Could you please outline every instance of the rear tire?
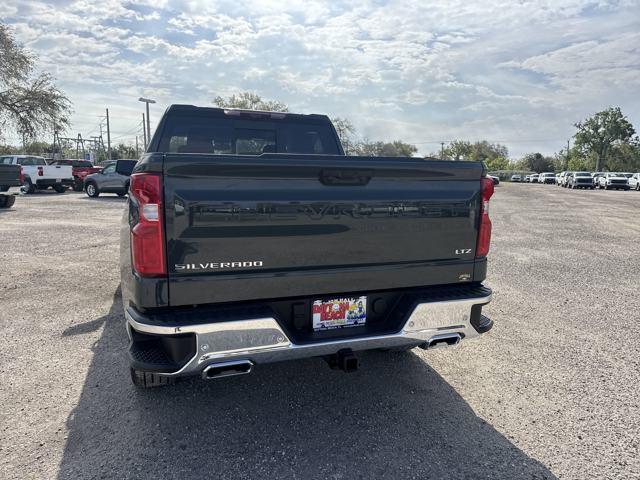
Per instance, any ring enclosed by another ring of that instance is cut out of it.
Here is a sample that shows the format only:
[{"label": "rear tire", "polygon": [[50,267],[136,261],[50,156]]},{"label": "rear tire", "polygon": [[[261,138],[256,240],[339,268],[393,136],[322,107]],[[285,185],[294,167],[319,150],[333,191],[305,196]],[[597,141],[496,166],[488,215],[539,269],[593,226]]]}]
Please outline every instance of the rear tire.
[{"label": "rear tire", "polygon": [[35,189],[35,187],[29,178],[26,178],[24,182],[22,188],[22,189],[26,194],[30,194],[34,193]]},{"label": "rear tire", "polygon": [[8,196],[3,196],[5,199],[4,204],[0,203],[0,208],[10,208],[14,205],[16,198],[13,194]]},{"label": "rear tire", "polygon": [[60,184],[56,184],[52,187],[56,193],[63,193],[66,191],[66,187]]},{"label": "rear tire", "polygon": [[78,192],[82,192],[83,190],[83,184],[82,180],[78,179],[77,178],[74,182],[73,187],[73,191]]},{"label": "rear tire", "polygon": [[100,193],[98,188],[96,184],[92,182],[88,182],[85,188],[85,189],[88,196],[92,198],[96,198],[98,197]]},{"label": "rear tire", "polygon": [[175,384],[175,378],[161,376],[154,373],[141,371],[131,368],[130,371],[132,383],[139,388],[151,388],[164,386],[171,385]]}]

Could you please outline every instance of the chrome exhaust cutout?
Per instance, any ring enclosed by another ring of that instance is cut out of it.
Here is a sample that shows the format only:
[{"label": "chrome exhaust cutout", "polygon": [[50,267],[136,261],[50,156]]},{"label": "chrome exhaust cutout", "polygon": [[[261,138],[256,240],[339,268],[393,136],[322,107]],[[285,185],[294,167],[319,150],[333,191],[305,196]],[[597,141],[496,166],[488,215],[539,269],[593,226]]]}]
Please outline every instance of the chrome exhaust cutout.
[{"label": "chrome exhaust cutout", "polygon": [[211,364],[204,368],[202,372],[202,379],[209,380],[251,373],[254,363],[248,360],[241,360],[239,361],[233,361]]},{"label": "chrome exhaust cutout", "polygon": [[437,335],[431,338],[425,343],[421,345],[421,348],[426,349],[438,348],[452,346],[457,345],[463,337],[458,333],[450,334]]}]

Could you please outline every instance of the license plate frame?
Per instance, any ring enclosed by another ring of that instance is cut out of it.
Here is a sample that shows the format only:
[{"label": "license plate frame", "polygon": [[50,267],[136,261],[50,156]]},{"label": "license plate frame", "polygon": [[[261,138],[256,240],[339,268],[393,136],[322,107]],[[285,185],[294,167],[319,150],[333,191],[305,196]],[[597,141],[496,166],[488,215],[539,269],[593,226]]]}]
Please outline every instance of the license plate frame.
[{"label": "license plate frame", "polygon": [[348,296],[332,298],[315,299],[312,304],[312,327],[315,332],[365,326],[367,317],[367,295],[361,295],[359,296]]}]

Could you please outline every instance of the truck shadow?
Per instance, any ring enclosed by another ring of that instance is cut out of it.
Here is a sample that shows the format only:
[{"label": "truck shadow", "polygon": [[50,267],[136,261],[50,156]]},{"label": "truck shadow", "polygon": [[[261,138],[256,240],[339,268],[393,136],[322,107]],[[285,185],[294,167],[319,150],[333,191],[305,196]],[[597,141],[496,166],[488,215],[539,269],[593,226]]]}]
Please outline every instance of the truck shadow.
[{"label": "truck shadow", "polygon": [[130,385],[125,351],[127,343],[118,291],[109,314],[63,334],[80,334],[105,326],[100,338],[93,347],[94,355],[78,405],[67,420],[69,433],[58,475],[59,479],[96,478],[377,478],[556,478],[544,465],[524,453],[478,416],[447,382],[414,353],[370,352],[361,356],[362,368],[353,374],[331,371],[321,359],[257,366],[251,375],[208,382],[197,379],[184,381],[171,387],[141,391]]},{"label": "truck shadow", "polygon": [[[122,197],[115,195],[111,196],[105,196],[103,195],[98,197],[92,198],[85,195],[79,198],[83,201],[90,202],[100,202],[125,203],[127,199],[126,197]],[[110,194],[105,194],[108,195]]]}]

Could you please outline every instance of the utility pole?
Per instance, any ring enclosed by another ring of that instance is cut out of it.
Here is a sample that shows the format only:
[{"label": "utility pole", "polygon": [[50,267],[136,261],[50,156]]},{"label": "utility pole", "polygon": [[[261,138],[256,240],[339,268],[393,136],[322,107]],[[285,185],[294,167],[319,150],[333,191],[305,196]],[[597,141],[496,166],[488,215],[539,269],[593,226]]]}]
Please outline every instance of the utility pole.
[{"label": "utility pole", "polygon": [[444,159],[444,148],[445,142],[441,142],[441,159]]},{"label": "utility pole", "polygon": [[570,145],[570,140],[567,140],[567,145],[566,162],[566,168],[568,168],[569,155]]},{"label": "utility pole", "polygon": [[107,157],[108,160],[111,160],[111,152],[110,133],[109,112],[108,107],[106,110],[106,117],[107,137],[107,146],[108,150]]},{"label": "utility pole", "polygon": [[53,137],[52,152],[51,156],[54,160],[56,159],[55,150],[56,140],[57,130],[57,126],[54,120],[53,127]]},{"label": "utility pole", "polygon": [[148,142],[151,140],[150,125],[149,104],[151,103],[155,104],[157,102],[154,100],[142,97],[141,98],[140,96],[139,101],[144,102],[146,105],[146,134]]},{"label": "utility pole", "polygon": [[137,134],[135,138],[136,158],[139,158],[140,155],[139,154],[138,137]]},{"label": "utility pole", "polygon": [[147,144],[147,135],[145,125],[145,115],[143,112],[142,116],[142,120],[143,138],[144,142],[143,145],[145,150],[146,150]]}]

